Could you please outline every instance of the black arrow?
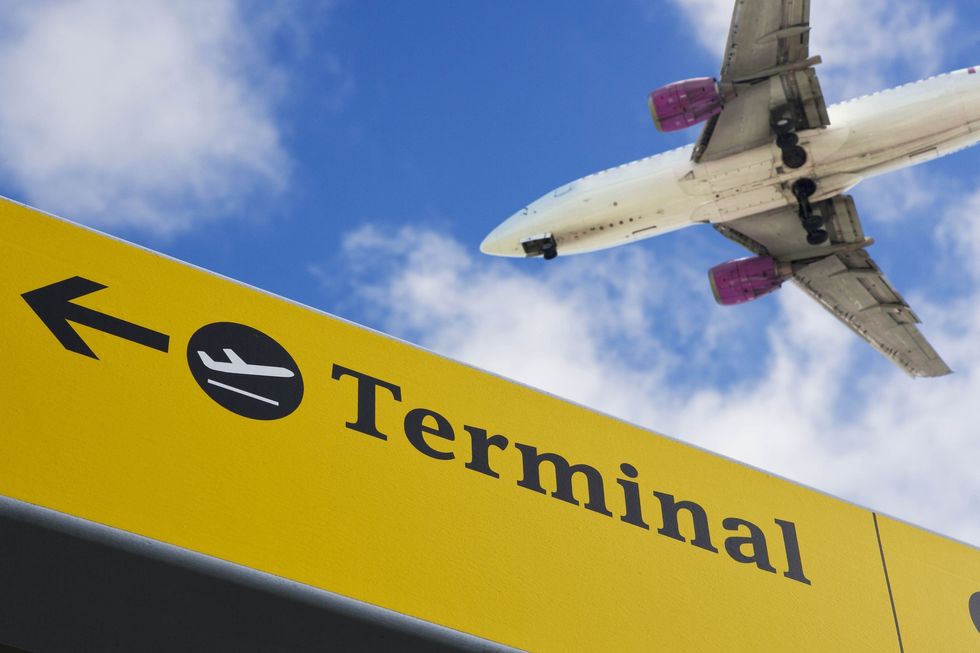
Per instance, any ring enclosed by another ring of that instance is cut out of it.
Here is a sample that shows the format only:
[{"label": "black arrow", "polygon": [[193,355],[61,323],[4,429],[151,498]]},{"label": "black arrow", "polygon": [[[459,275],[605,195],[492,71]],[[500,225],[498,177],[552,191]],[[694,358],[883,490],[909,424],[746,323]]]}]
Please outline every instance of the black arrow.
[{"label": "black arrow", "polygon": [[71,300],[105,288],[106,286],[79,276],[75,276],[23,294],[23,298],[62,345],[69,351],[99,359],[68,322],[73,322],[167,353],[169,346],[169,336],[111,316],[74,304]]}]

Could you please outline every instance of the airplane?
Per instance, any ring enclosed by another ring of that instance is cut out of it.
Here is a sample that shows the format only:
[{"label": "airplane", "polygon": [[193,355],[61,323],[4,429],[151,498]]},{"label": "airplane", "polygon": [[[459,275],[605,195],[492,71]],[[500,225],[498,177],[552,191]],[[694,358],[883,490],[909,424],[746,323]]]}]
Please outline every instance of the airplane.
[{"label": "airplane", "polygon": [[714,266],[708,276],[716,301],[723,305],[740,304],[773,292],[789,279],[912,377],[939,377],[952,372],[916,327],[920,320],[865,250],[874,241],[865,236],[853,199],[846,193],[863,179],[928,161],[980,142],[980,75],[973,66],[827,107],[814,68],[822,59],[809,53],[809,0],[736,0],[719,78],[696,78],[673,83],[651,92],[648,103],[657,129],[667,132],[705,123],[695,144],[594,173],[562,186],[527,205],[490,232],[480,245],[482,253],[501,256],[552,258],[618,246],[696,224],[709,224],[754,255]]},{"label": "airplane", "polygon": [[205,351],[197,350],[198,355],[205,367],[214,371],[232,374],[267,377],[290,378],[294,376],[293,371],[283,367],[252,364],[247,363],[232,349],[224,347],[223,351],[229,362],[214,361]]}]

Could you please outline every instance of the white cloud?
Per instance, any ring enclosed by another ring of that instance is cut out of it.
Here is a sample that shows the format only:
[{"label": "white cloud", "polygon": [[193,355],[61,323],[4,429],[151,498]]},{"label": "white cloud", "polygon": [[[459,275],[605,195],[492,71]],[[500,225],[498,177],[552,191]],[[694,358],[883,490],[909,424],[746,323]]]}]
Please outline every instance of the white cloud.
[{"label": "white cloud", "polygon": [[272,111],[281,79],[261,54],[260,37],[233,0],[207,2],[151,0],[129,3],[109,0],[41,1],[7,6],[0,22],[0,77],[4,84],[4,98],[0,106],[0,145],[3,168],[33,205],[94,224],[109,227],[136,227],[163,235],[186,230],[198,219],[230,213],[251,191],[277,191],[288,179],[289,164]]},{"label": "white cloud", "polygon": [[853,193],[860,207],[862,218],[865,222],[865,229],[869,230],[868,222],[879,221],[885,223],[895,223],[916,218],[935,205],[938,199],[944,196],[952,196],[960,192],[957,183],[946,176],[937,175],[934,167],[919,166],[900,170],[864,181],[854,189]]},{"label": "white cloud", "polygon": [[[894,78],[907,81],[937,72],[943,62],[943,48],[955,25],[953,11],[922,0],[820,0],[811,3],[811,54],[822,55],[824,62],[819,68],[821,82],[829,101],[835,102],[883,88]],[[735,0],[670,0],[685,15],[700,45],[716,56],[720,63]],[[648,10],[649,17],[662,16],[663,12]]]},{"label": "white cloud", "polygon": [[956,255],[955,260],[960,270],[966,270],[975,281],[980,280],[980,221],[976,218],[980,210],[980,192],[976,192],[946,214],[945,218],[939,223],[938,234],[943,247],[950,250]]},{"label": "white cloud", "polygon": [[[656,259],[644,247],[619,248],[612,257],[600,254],[564,259],[535,274],[536,259],[518,267],[504,261],[473,257],[459,242],[429,231],[407,228],[393,235],[367,227],[352,234],[345,244],[350,261],[387,262],[353,278],[352,289],[377,309],[373,319],[379,327],[448,355],[799,481],[967,541],[980,543],[980,475],[975,467],[980,453],[972,407],[980,392],[980,294],[973,281],[959,300],[941,308],[923,302],[915,307],[928,324],[930,337],[959,373],[943,379],[913,381],[886,362],[803,294],[789,285],[768,302],[776,314],[748,319],[749,306],[725,309],[706,303],[707,285],[697,261]],[[980,252],[980,230],[960,218],[980,206],[980,192],[963,207],[950,212],[939,231],[963,243],[975,260]],[[704,381],[716,373],[723,359],[747,369],[727,368],[728,382]],[[739,349],[746,342],[761,341],[762,352]]]}]

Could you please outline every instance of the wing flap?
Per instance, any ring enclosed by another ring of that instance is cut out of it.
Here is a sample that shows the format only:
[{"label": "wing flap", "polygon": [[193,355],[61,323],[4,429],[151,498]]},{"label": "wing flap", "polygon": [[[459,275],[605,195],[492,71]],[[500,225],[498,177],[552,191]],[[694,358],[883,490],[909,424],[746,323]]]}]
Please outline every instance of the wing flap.
[{"label": "wing flap", "polygon": [[913,376],[934,377],[952,372],[916,327],[920,320],[901,296],[886,279],[876,264],[863,249],[829,256],[815,263],[806,266],[794,274],[794,282],[855,332]]},{"label": "wing flap", "polygon": [[797,62],[807,58],[809,43],[809,0],[736,0],[721,72],[722,81],[751,77],[759,72],[778,65]]},{"label": "wing flap", "polygon": [[829,125],[830,121],[820,85],[814,69],[811,67],[779,76],[788,105],[795,110],[795,121],[798,129],[815,129]]},{"label": "wing flap", "polygon": [[817,203],[814,208],[824,216],[829,242],[816,248],[806,244],[805,234],[794,207],[787,207],[715,225],[722,234],[758,254],[771,256],[794,265],[793,281],[837,318],[911,375],[928,377],[945,375],[951,371],[917,328],[919,318],[864,249],[871,241],[866,239],[853,199],[843,195]]}]

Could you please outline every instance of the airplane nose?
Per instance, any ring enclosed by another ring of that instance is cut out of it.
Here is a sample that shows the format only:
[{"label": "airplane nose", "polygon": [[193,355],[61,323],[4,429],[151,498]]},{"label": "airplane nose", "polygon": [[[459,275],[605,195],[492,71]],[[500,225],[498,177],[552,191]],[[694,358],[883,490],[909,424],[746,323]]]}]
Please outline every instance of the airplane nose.
[{"label": "airplane nose", "polygon": [[493,229],[483,240],[480,245],[480,251],[485,254],[492,255],[501,255],[502,241],[498,233],[499,229]]},{"label": "airplane nose", "polygon": [[523,256],[518,238],[510,227],[506,222],[493,229],[484,239],[480,245],[480,251],[485,254],[499,256]]}]

